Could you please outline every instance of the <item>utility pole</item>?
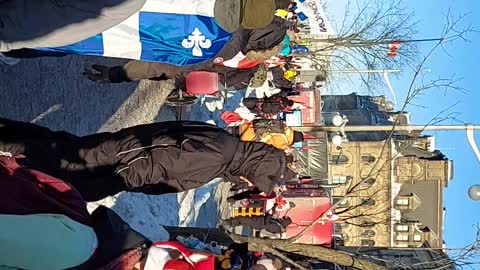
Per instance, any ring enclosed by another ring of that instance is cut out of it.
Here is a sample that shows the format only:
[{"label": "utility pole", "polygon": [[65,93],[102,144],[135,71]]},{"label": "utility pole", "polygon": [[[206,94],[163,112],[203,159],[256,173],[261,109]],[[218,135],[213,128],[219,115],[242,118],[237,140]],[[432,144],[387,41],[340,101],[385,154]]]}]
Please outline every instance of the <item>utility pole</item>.
[{"label": "utility pole", "polygon": [[387,73],[398,73],[402,71],[398,69],[390,69],[372,70],[361,70],[351,69],[347,69],[345,70],[328,70],[329,72],[336,73],[353,73],[357,74],[368,73],[378,73],[382,74]]},{"label": "utility pole", "polygon": [[475,130],[480,129],[480,125],[472,125],[469,124],[465,125],[349,125],[341,127],[333,126],[307,126],[291,127],[297,131],[306,132],[359,132],[370,132],[383,131],[387,132],[400,131],[405,131],[409,132],[418,131],[430,131],[453,130]]}]

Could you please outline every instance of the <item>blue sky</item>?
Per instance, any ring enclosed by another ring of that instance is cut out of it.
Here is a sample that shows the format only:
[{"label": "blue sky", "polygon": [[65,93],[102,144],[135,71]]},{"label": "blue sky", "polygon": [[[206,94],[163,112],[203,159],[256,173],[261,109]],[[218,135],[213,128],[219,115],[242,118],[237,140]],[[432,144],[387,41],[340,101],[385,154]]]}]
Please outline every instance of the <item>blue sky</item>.
[{"label": "blue sky", "polygon": [[[448,113],[462,113],[458,117],[461,121],[469,123],[480,123],[480,117],[476,117],[480,112],[480,93],[479,84],[476,80],[480,75],[480,50],[476,47],[480,42],[480,33],[472,33],[468,37],[472,43],[457,42],[447,48],[451,56],[447,56],[442,50],[438,50],[429,60],[426,67],[432,71],[428,73],[429,78],[449,77],[453,74],[462,79],[458,84],[468,90],[468,94],[453,90],[446,92],[442,89],[432,90],[416,100],[415,103],[427,107],[421,108],[414,106],[406,107],[412,114],[412,123],[417,124],[423,124],[429,122],[435,115],[458,102],[460,103],[453,108]],[[461,131],[437,132],[437,148],[443,151],[450,159],[454,160],[454,178],[445,192],[444,204],[447,209],[444,237],[448,247],[453,248],[463,247],[473,241],[475,230],[474,225],[480,222],[480,202],[471,201],[467,195],[468,187],[475,183],[480,184],[480,163],[471,149],[467,141],[465,132]],[[449,9],[456,15],[472,12],[465,20],[465,24],[471,24],[475,29],[480,30],[480,1],[476,0],[405,0],[406,6],[414,10],[416,19],[420,21],[418,28],[419,33],[416,38],[427,38],[438,37],[442,30],[444,19],[444,13]],[[404,72],[399,79],[392,80],[392,84],[397,94],[398,103],[404,99],[405,93],[412,76],[412,72]],[[328,0],[327,5],[330,13],[336,16],[342,16],[346,0]],[[424,43],[419,46],[423,54],[427,53],[433,44]],[[480,130],[476,132],[477,145],[480,145]],[[385,90],[385,95],[389,96],[389,92]],[[456,124],[451,121],[444,124]],[[354,86],[349,89],[360,89]],[[366,0],[356,0],[361,2]]]}]

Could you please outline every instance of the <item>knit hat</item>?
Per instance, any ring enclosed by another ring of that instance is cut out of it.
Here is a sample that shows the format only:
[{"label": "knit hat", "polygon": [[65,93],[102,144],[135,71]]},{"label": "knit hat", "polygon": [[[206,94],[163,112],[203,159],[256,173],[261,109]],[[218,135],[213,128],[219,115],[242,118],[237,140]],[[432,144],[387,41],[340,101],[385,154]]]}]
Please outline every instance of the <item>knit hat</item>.
[{"label": "knit hat", "polygon": [[275,9],[275,0],[243,0],[243,14],[241,24],[245,29],[249,29],[260,28],[264,27],[271,23],[274,17]]},{"label": "knit hat", "polygon": [[294,131],[293,132],[293,143],[299,142],[303,142],[304,140],[304,134],[302,132]]}]

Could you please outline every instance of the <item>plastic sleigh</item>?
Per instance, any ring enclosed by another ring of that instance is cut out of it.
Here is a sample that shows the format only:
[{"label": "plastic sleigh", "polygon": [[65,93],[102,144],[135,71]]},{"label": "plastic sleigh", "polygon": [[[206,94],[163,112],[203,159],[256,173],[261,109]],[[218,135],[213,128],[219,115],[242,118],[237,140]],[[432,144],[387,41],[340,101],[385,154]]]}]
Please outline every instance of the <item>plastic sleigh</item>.
[{"label": "plastic sleigh", "polygon": [[[197,102],[199,96],[214,97],[218,97],[222,95],[220,88],[220,75],[217,73],[202,71],[195,71],[189,73],[185,78],[185,83],[183,88],[186,89],[181,89],[177,86],[170,94],[167,98],[165,103],[170,106],[185,106],[192,105]],[[223,96],[226,97],[226,94]]]}]

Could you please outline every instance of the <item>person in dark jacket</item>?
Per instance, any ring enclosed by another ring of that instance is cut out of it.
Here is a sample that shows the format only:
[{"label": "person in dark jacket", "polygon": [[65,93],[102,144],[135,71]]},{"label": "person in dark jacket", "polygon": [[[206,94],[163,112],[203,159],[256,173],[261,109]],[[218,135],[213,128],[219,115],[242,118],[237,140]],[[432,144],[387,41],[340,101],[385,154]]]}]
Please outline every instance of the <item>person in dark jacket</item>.
[{"label": "person in dark jacket", "polygon": [[[227,74],[227,86],[233,86],[244,81],[248,83],[256,69],[249,69],[245,70],[226,67],[216,63],[226,61],[233,58],[240,53],[245,55],[250,51],[264,51],[273,48],[282,42],[286,33],[286,21],[276,16],[269,25],[263,28],[253,29],[245,29],[241,27],[233,33],[232,37],[229,41],[216,56],[213,60],[207,60],[197,64],[186,66],[176,66],[168,64],[148,62],[133,60],[123,66],[108,67],[99,65],[92,66],[92,69],[86,69],[84,75],[91,80],[100,82],[119,83],[144,79],[163,80],[171,79],[186,76],[189,72],[196,71],[206,71]],[[251,75],[246,79],[231,81],[239,76],[237,73],[247,73]]]},{"label": "person in dark jacket", "polygon": [[242,101],[243,105],[249,109],[253,113],[262,118],[271,118],[276,115],[277,115],[283,111],[287,111],[291,107],[294,105],[294,102],[283,96],[277,94],[270,97],[258,98],[244,98]]},{"label": "person in dark jacket", "polygon": [[266,216],[243,217],[237,217],[228,219],[222,222],[224,224],[232,227],[241,226],[257,230],[265,229],[267,231],[271,233],[280,233],[285,232],[287,226],[291,224],[292,222],[291,218],[287,217],[277,219],[272,217],[271,215],[264,215]]},{"label": "person in dark jacket", "polygon": [[12,50],[26,48],[35,48],[61,46],[71,44],[96,35],[120,23],[139,10],[144,4],[146,0],[93,0],[77,1],[73,0],[53,1],[49,0],[21,1],[16,0],[12,1],[0,1],[0,52],[6,52]]},{"label": "person in dark jacket", "polygon": [[184,121],[172,122],[162,122],[131,127],[114,133],[105,132],[81,137],[65,132],[54,132],[46,128],[32,124],[4,119],[0,119],[0,151],[28,156],[26,161],[29,166],[69,182],[77,189],[87,201],[95,201],[122,191],[140,192],[148,194],[160,194],[180,192],[199,187],[218,177],[222,177],[227,181],[234,183],[246,182],[264,192],[271,193],[284,174],[289,175],[284,152],[262,143],[242,142],[223,129],[205,123]]}]

